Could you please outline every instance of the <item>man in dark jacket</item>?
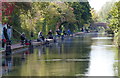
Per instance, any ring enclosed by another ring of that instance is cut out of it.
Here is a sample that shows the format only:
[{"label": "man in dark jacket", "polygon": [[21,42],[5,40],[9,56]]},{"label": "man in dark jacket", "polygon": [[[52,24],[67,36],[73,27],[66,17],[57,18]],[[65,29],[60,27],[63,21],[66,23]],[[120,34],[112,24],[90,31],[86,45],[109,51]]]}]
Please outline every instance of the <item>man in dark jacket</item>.
[{"label": "man in dark jacket", "polygon": [[5,46],[5,43],[9,41],[9,40],[7,32],[7,29],[4,25],[2,35],[2,48],[6,47]]},{"label": "man in dark jacket", "polygon": [[49,39],[53,39],[53,36],[52,31],[51,29],[48,33],[48,37]]},{"label": "man in dark jacket", "polygon": [[21,45],[25,45],[24,44],[26,38],[24,33],[22,33],[20,37],[21,39]]}]

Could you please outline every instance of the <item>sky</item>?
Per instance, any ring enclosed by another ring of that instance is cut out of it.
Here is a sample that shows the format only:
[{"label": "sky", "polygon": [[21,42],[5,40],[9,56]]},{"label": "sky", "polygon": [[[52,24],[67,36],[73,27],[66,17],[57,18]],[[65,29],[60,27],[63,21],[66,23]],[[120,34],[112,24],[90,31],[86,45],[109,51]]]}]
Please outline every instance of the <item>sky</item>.
[{"label": "sky", "polygon": [[[110,2],[112,0],[88,0],[92,8],[93,8],[98,12],[101,8],[106,2]],[[115,0],[113,1],[117,1],[119,0]]]}]

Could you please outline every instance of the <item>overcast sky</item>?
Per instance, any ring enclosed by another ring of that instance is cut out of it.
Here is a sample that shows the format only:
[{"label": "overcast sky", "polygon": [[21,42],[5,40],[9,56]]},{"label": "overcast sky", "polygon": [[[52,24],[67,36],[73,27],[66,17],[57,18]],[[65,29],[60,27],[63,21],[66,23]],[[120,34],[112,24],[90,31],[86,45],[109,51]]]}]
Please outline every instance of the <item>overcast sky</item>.
[{"label": "overcast sky", "polygon": [[[93,8],[98,12],[105,3],[108,2],[113,1],[111,0],[88,0],[92,8]],[[118,0],[113,0],[116,1]]]}]

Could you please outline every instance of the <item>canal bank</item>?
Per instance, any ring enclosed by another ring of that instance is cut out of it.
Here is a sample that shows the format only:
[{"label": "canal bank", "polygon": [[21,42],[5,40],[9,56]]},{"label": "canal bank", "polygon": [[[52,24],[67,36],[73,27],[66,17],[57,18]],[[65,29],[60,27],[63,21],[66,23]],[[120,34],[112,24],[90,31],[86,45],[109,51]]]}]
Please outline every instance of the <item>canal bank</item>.
[{"label": "canal bank", "polygon": [[[16,44],[11,45],[11,47],[12,51],[17,50],[24,48],[28,48],[30,46],[28,45],[22,45],[19,43],[17,44]],[[37,40],[33,40],[32,43],[33,46],[38,46],[46,44],[45,40],[44,42],[37,42]],[[78,33],[74,33],[73,36],[78,35],[82,34],[81,35],[84,33],[82,32],[76,32]],[[50,44],[51,43],[55,41],[51,39],[47,39],[47,42],[48,40]],[[0,53],[5,53],[5,50],[0,50]],[[56,39],[58,40],[62,39],[60,38]],[[67,37],[66,35],[65,39]],[[2,45],[2,44],[1,43],[1,45]]]}]

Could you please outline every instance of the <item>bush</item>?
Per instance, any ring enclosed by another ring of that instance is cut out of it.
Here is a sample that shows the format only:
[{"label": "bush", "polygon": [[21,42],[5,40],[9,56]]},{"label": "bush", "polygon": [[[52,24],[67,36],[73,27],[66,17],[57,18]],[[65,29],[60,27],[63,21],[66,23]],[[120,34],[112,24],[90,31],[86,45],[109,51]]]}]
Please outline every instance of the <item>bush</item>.
[{"label": "bush", "polygon": [[109,34],[114,34],[114,32],[110,29],[106,29],[106,32]]}]

